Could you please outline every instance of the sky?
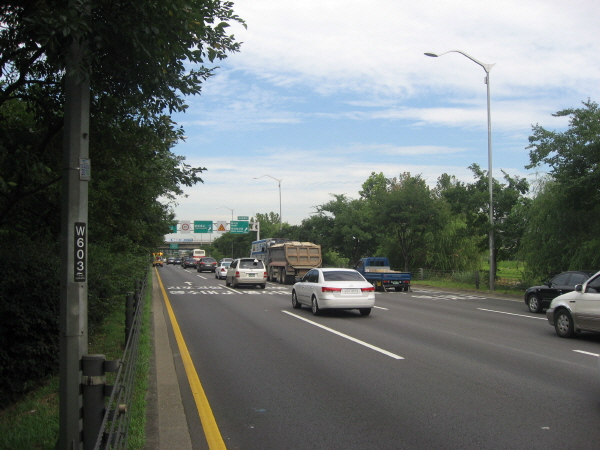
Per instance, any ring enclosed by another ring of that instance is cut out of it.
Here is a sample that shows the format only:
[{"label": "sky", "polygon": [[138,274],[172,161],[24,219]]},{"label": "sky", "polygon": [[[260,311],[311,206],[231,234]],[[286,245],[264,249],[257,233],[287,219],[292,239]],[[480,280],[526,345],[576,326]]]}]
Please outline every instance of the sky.
[{"label": "sky", "polygon": [[[545,169],[525,169],[529,161],[528,139],[536,123],[550,130],[565,131],[569,119],[551,116],[559,110],[582,107],[583,100],[600,101],[600,2],[596,0],[368,0],[236,0],[233,9],[247,23],[247,30],[237,24],[228,29],[242,45],[240,51],[219,62],[216,74],[204,83],[201,96],[187,97],[188,110],[172,119],[184,128],[186,139],[171,150],[186,157],[186,164],[207,169],[202,175],[204,182],[187,189],[174,208],[177,220],[228,221],[239,216],[281,212],[283,221],[296,226],[336,195],[358,198],[362,185],[373,172],[390,178],[406,172],[423,177],[432,188],[443,172],[472,183],[471,163],[488,170],[487,88],[484,68],[456,51],[433,58],[423,54],[460,50],[482,63],[494,65],[490,72],[492,152],[493,177],[502,181],[502,171],[534,181]],[[207,234],[168,234],[165,239],[208,239]]]}]

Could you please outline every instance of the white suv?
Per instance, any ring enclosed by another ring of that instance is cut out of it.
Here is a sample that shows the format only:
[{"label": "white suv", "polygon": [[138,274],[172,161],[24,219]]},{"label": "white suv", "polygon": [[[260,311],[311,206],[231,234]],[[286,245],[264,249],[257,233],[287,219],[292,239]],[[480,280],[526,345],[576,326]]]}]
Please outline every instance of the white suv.
[{"label": "white suv", "polygon": [[226,279],[226,286],[231,286],[235,287],[239,285],[249,284],[258,286],[263,289],[266,287],[267,273],[264,265],[262,261],[252,258],[238,258],[233,261],[227,270]]}]

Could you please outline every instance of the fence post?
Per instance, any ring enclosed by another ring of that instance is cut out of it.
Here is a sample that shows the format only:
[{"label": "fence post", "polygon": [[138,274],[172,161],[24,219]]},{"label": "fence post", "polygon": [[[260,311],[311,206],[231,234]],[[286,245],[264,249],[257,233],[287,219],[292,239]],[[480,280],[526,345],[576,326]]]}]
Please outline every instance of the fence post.
[{"label": "fence post", "polygon": [[105,412],[105,403],[104,399],[106,379],[104,367],[105,360],[105,356],[100,354],[82,355],[82,420],[83,424],[82,431],[83,450],[93,450],[102,426],[103,417]]},{"label": "fence post", "polygon": [[479,289],[480,287],[480,282],[479,271],[475,271],[475,283],[476,289]]},{"label": "fence post", "polygon": [[420,280],[423,281],[424,279],[424,270],[423,268],[419,268],[419,270]]},{"label": "fence post", "polygon": [[134,320],[135,307],[134,298],[135,297],[134,292],[127,292],[126,299],[126,310],[125,333],[125,344],[126,344],[133,326]]}]

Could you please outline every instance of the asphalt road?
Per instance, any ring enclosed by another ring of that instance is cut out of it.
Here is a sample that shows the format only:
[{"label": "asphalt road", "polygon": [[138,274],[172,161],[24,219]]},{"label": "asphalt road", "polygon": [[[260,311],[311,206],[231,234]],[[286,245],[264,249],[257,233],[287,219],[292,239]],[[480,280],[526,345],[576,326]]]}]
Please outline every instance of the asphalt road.
[{"label": "asphalt road", "polygon": [[[596,449],[600,448],[600,378],[598,368],[600,336],[587,333],[570,340],[558,338],[543,315],[530,314],[524,302],[464,293],[452,293],[414,287],[412,292],[377,293],[375,310],[365,318],[356,311],[329,311],[315,318],[308,308],[291,309],[291,287],[268,283],[267,289],[249,288],[230,289],[210,272],[201,273],[176,266],[165,266],[158,271],[188,350],[227,449]],[[194,449],[208,448],[194,397],[181,364],[177,369]]]}]

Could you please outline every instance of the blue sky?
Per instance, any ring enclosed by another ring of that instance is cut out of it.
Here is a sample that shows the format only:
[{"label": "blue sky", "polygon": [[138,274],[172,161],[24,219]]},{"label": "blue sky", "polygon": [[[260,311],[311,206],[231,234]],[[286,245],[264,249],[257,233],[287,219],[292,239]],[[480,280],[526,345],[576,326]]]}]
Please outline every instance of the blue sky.
[{"label": "blue sky", "polygon": [[[237,0],[233,9],[246,21],[248,29],[238,26],[229,28],[242,45],[240,52],[219,63],[218,73],[204,84],[202,96],[188,98],[188,112],[174,116],[174,120],[185,128],[186,141],[173,148],[174,153],[186,156],[188,164],[206,167],[203,184],[186,189],[187,197],[180,198],[175,209],[177,220],[230,220],[232,216],[279,212],[278,182],[263,175],[281,179],[282,213],[284,223],[299,224],[335,193],[358,199],[361,185],[373,171],[392,178],[404,172],[422,175],[432,187],[443,172],[467,182],[473,179],[467,167],[474,162],[488,170],[485,70],[458,52],[435,58],[424,56],[425,52],[439,53],[459,49],[484,63],[495,64],[490,75],[494,178],[502,178],[501,170],[533,179],[540,174],[524,169],[529,161],[527,146],[533,124],[564,131],[568,120],[550,116],[561,109],[579,107],[584,100],[600,101],[600,32],[597,26],[600,4],[597,0],[494,0],[416,1],[398,0],[302,0]],[[200,235],[167,235],[167,238],[196,238]]]}]

